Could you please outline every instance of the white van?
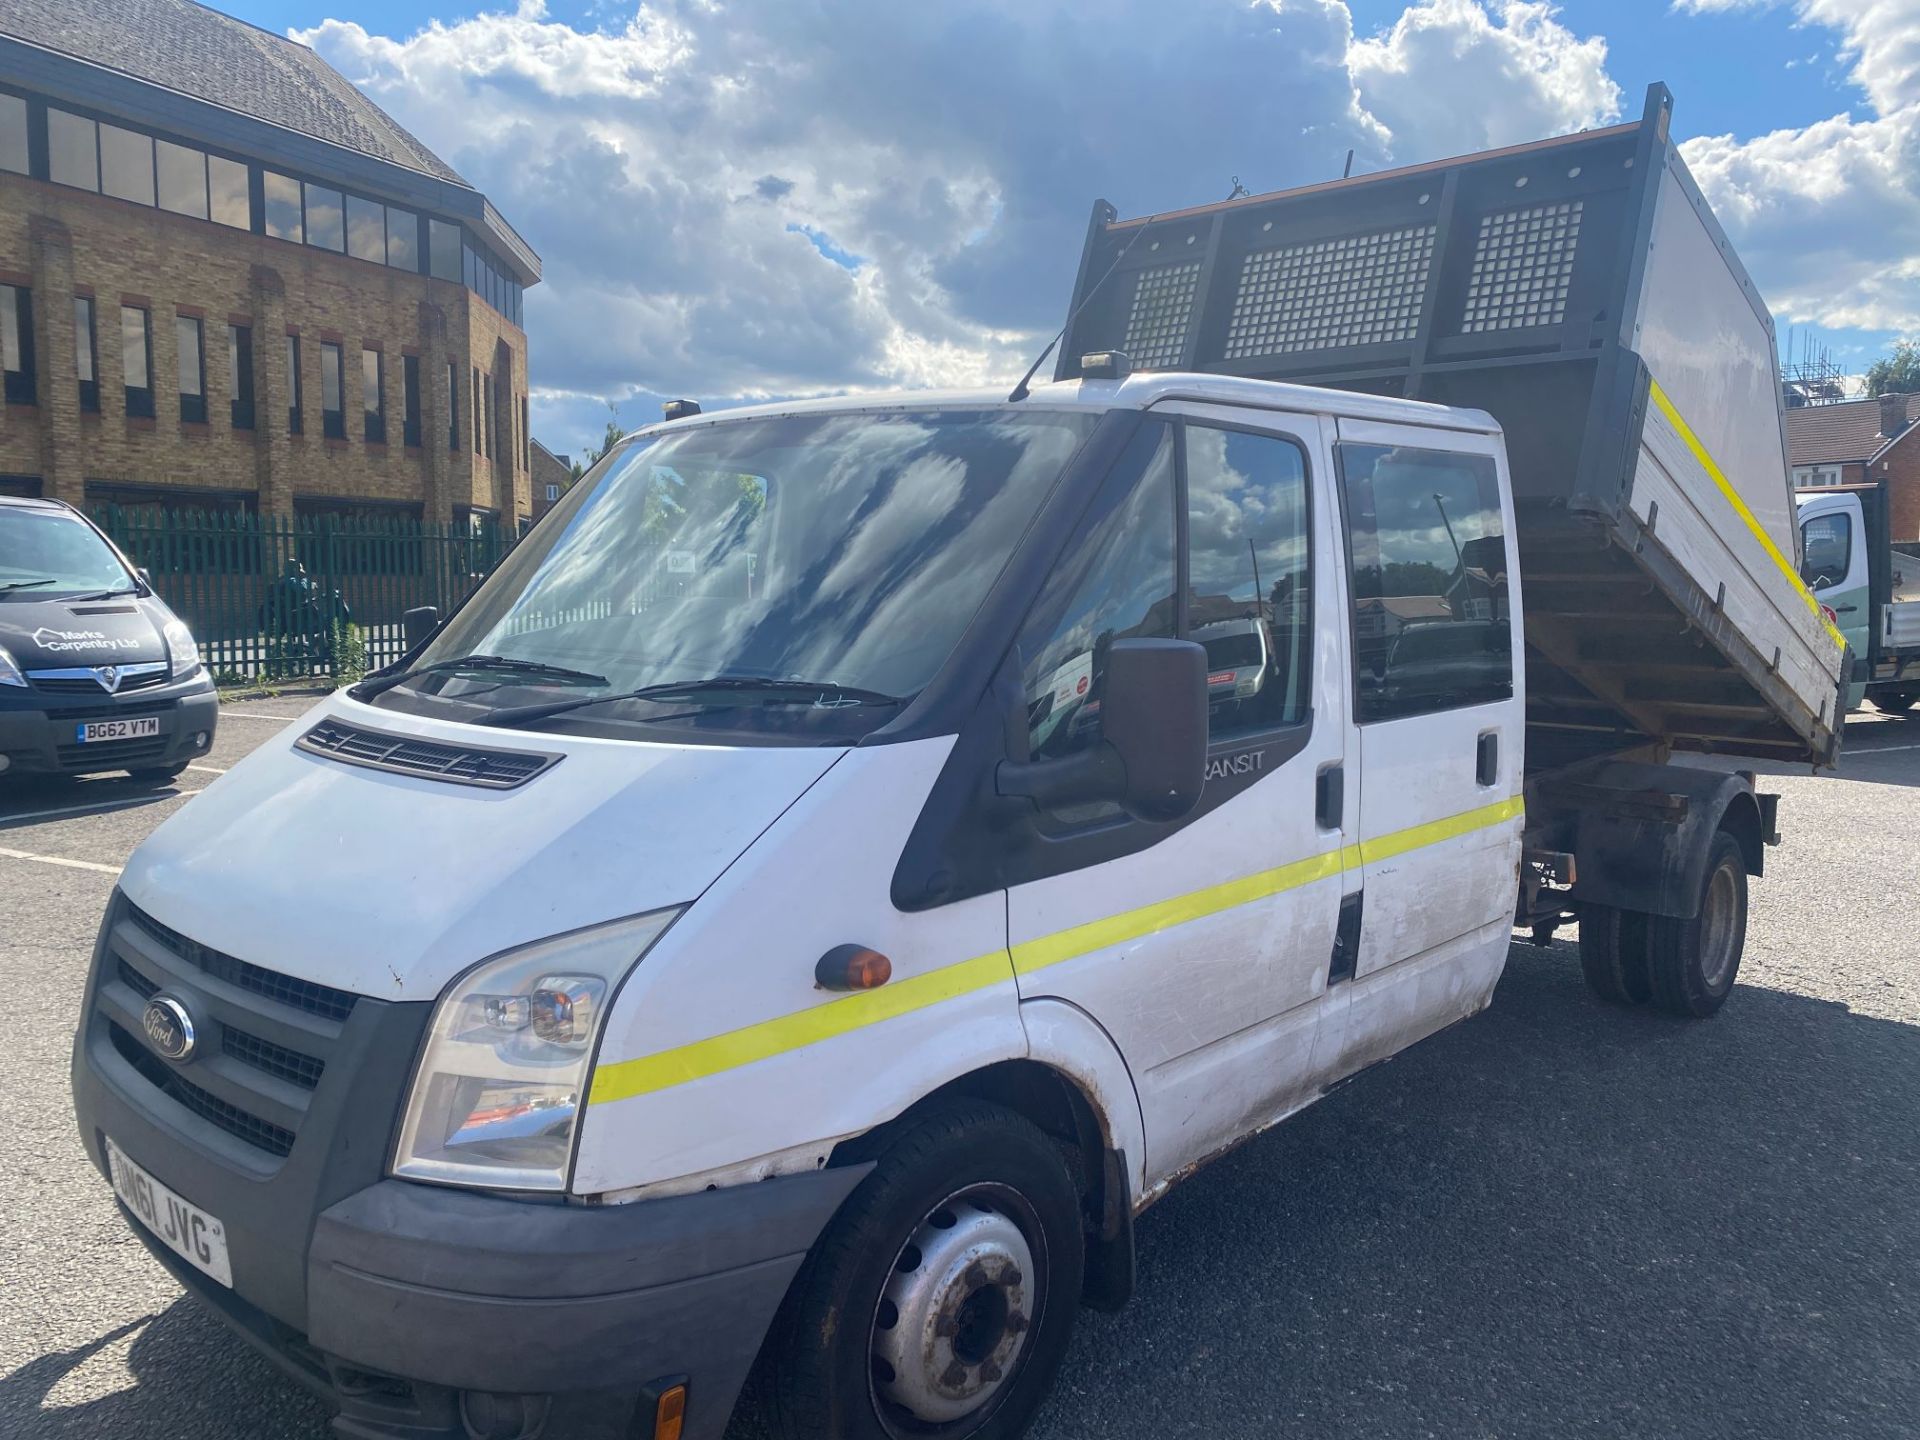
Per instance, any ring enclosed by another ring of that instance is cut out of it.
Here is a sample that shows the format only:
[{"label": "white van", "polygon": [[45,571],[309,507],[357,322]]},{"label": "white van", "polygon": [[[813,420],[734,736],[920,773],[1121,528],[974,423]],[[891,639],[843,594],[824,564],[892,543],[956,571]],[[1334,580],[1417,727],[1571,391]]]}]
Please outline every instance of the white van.
[{"label": "white van", "polygon": [[[1485,414],[1252,381],[1143,375],[1042,387],[1016,405],[1000,394],[925,395],[733,412],[654,426],[591,471],[402,671],[332,696],[217,782],[134,853],[105,925],[74,1062],[79,1126],[148,1245],[186,1285],[338,1405],[347,1434],[587,1434],[587,1415],[660,1417],[658,1434],[718,1436],[762,1342],[776,1427],[787,1436],[1016,1435],[1045,1393],[1079,1302],[1117,1304],[1130,1289],[1132,1216],[1201,1162],[1313,1100],[1340,1078],[1486,1006],[1507,954],[1521,860],[1523,707],[1518,627],[1440,687],[1427,657],[1411,708],[1393,675],[1357,667],[1336,445],[1371,517],[1445,493],[1454,532],[1498,548],[1513,531],[1500,435]],[[1183,634],[1187,593],[1254,599],[1254,569],[1299,597],[1270,619],[1285,668],[1209,720],[1206,650]],[[1087,657],[1096,721],[1059,727],[1041,704]],[[1451,565],[1434,526],[1366,535],[1414,564]],[[1455,622],[1480,639],[1490,626],[1465,604]]]}]

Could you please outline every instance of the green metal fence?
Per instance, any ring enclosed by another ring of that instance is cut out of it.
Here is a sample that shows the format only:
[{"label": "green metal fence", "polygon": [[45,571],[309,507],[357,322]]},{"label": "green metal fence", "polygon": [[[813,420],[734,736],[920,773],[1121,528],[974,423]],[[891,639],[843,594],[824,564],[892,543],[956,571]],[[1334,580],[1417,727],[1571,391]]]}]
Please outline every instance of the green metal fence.
[{"label": "green metal fence", "polygon": [[406,518],[279,517],[141,507],[104,507],[93,517],[149,577],[163,600],[190,626],[210,671],[223,680],[335,677],[345,670],[383,666],[405,653],[401,616],[412,607],[434,604],[445,614],[466,597],[509,551],[512,541],[496,532],[432,526]]}]

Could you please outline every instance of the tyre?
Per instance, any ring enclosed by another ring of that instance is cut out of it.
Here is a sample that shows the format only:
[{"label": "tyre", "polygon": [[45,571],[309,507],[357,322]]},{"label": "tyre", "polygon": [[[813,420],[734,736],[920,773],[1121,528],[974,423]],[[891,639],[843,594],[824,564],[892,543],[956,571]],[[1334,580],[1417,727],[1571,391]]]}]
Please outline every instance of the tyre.
[{"label": "tyre", "polygon": [[1747,919],[1747,872],[1741,849],[1732,836],[1720,831],[1712,842],[1698,913],[1692,918],[1650,917],[1648,921],[1648,970],[1654,1004],[1667,1013],[1686,1018],[1705,1018],[1720,1009],[1734,985],[1743,951]]},{"label": "tyre", "polygon": [[1590,990],[1599,998],[1611,1004],[1628,1005],[1645,1003],[1651,996],[1647,953],[1649,917],[1641,913],[1609,906],[1585,905],[1580,915],[1579,950],[1583,975]]},{"label": "tyre", "polygon": [[1903,689],[1883,691],[1868,697],[1877,710],[1890,715],[1901,715],[1909,712],[1920,697],[1920,690]]},{"label": "tyre", "polygon": [[157,785],[169,783],[178,778],[187,769],[187,763],[183,762],[173,766],[129,770],[128,774],[135,784]]},{"label": "tyre", "polygon": [[930,1111],[891,1137],[872,1172],[842,1207],[797,1274],[762,1350],[760,1397],[771,1431],[784,1440],[1006,1440],[1023,1433],[1049,1388],[1065,1348],[1079,1297],[1085,1256],[1078,1194],[1059,1148],[1026,1119],[993,1104],[962,1099]]}]

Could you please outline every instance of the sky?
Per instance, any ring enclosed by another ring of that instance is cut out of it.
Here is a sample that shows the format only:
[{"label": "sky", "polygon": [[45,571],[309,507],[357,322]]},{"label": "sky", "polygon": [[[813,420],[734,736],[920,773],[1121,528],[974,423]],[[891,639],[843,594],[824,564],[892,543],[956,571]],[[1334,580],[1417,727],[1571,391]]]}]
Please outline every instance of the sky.
[{"label": "sky", "polygon": [[707,405],[808,394],[1013,380],[1061,322],[1092,199],[1133,215],[1225,197],[1235,177],[1255,192],[1336,176],[1350,147],[1359,173],[1637,117],[1649,81],[1670,85],[1683,154],[1771,306],[1782,340],[1822,346],[1855,374],[1899,339],[1920,336],[1920,0],[1101,0],[498,0],[215,0],[222,10],[310,45],[488,195],[543,258],[545,281],[526,295],[535,434],[554,451],[580,453],[614,415],[629,428],[658,417],[661,397],[687,395]]}]

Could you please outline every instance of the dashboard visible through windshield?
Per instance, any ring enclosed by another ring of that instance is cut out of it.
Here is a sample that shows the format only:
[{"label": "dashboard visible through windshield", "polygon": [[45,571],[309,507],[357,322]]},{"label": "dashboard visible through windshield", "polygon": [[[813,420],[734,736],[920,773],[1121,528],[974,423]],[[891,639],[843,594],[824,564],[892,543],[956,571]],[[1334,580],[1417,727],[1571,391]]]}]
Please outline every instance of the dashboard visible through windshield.
[{"label": "dashboard visible through windshield", "polygon": [[590,721],[597,727],[657,727],[856,738],[895,715],[940,669],[1055,480],[1098,420],[1097,412],[987,409],[845,412],[719,422],[640,438],[616,450],[578,483],[433,640],[390,694],[409,708],[452,707],[458,718],[524,726]]}]

